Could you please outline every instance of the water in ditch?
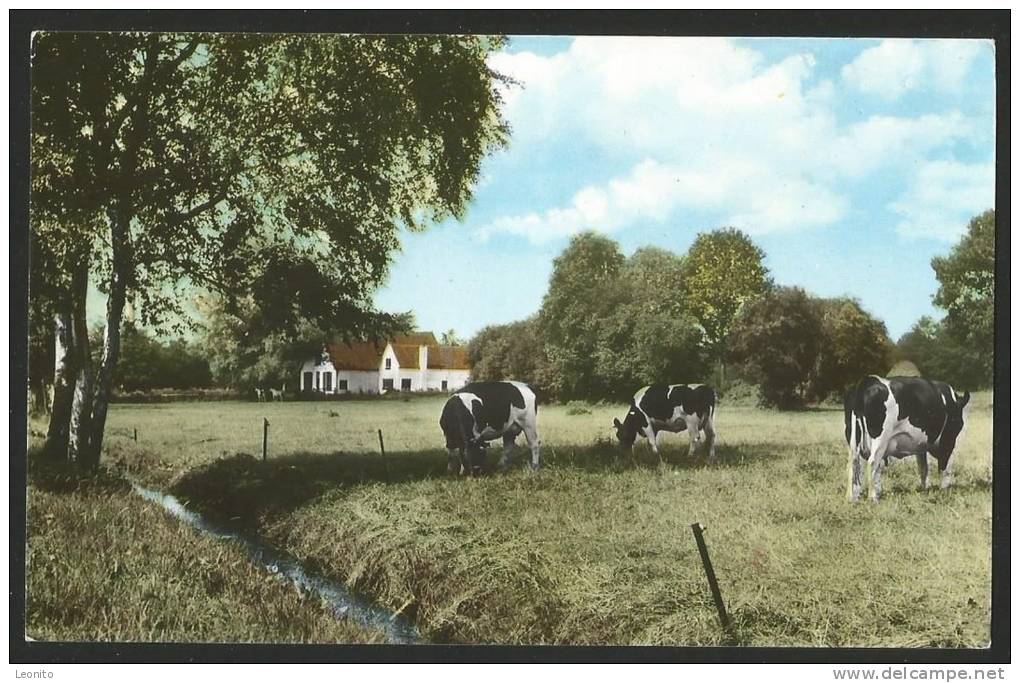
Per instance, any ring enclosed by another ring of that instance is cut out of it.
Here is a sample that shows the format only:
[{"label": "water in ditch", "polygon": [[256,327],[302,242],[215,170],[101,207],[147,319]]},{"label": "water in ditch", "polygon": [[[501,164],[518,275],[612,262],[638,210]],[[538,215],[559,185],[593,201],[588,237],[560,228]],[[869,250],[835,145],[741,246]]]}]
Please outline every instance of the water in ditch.
[{"label": "water in ditch", "polygon": [[341,584],[306,572],[297,561],[283,553],[245,535],[209,521],[201,515],[187,508],[174,496],[151,490],[137,484],[133,484],[134,491],[143,498],[159,505],[174,516],[206,534],[221,540],[233,541],[243,548],[252,561],[264,567],[268,572],[281,574],[302,589],[316,594],[328,603],[337,618],[346,618],[370,628],[384,632],[391,643],[400,644],[412,644],[420,642],[420,637],[412,623],[403,614],[396,614],[352,592]]}]

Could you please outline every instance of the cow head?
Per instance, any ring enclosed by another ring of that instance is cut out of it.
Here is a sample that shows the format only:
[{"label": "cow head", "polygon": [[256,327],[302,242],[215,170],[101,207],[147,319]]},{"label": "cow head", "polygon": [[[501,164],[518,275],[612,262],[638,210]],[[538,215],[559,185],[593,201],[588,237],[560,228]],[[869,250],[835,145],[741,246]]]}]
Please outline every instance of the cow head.
[{"label": "cow head", "polygon": [[481,474],[486,462],[485,451],[488,447],[488,443],[480,439],[469,439],[466,445],[464,456],[465,461],[464,463],[465,473],[469,473],[473,476],[477,476]]},{"label": "cow head", "polygon": [[642,425],[638,422],[643,422],[643,418],[639,415],[636,409],[632,406],[630,410],[622,422],[618,419],[614,418],[614,425],[617,437],[622,447],[628,450],[632,448],[637,437],[638,431]]},{"label": "cow head", "polygon": [[964,428],[969,410],[970,392],[964,392],[963,396],[957,396],[955,401],[951,400],[946,402],[947,415],[946,422],[938,442],[938,448],[942,455],[939,459],[940,463],[947,460],[953,452]]}]

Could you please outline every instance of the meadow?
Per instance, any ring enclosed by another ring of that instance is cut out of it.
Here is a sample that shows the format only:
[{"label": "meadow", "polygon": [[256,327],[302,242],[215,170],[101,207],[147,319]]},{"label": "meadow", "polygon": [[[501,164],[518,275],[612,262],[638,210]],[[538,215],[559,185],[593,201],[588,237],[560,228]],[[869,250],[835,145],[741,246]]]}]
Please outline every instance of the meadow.
[{"label": "meadow", "polygon": [[[209,517],[258,535],[317,571],[413,618],[425,639],[435,643],[979,647],[989,642],[991,554],[991,393],[977,394],[958,458],[954,488],[921,492],[913,459],[888,466],[882,502],[851,505],[845,499],[847,451],[838,407],[783,413],[721,403],[717,416],[719,463],[709,465],[701,452],[689,460],[686,434],[665,436],[666,467],[659,469],[646,443],[640,441],[633,457],[620,453],[612,438],[612,419],[625,413],[623,405],[544,406],[539,410],[543,469],[527,472],[523,447],[511,472],[472,479],[449,476],[438,418],[444,398],[339,402],[120,404],[111,407],[104,460],[112,473],[169,492]],[[29,633],[85,639],[231,639],[371,642],[377,634],[322,624],[321,606],[275,592],[257,597],[274,608],[272,627],[259,635],[259,614],[235,629],[201,609],[202,629],[178,620],[139,618],[125,602],[114,620],[138,626],[107,630],[83,607],[113,581],[96,571],[77,571],[107,542],[104,566],[138,563],[137,543],[92,538],[91,526],[109,527],[130,493],[115,498],[106,512],[102,496],[87,504],[111,519],[89,525],[67,494],[29,482]],[[216,567],[238,560],[231,547],[178,529],[167,515],[133,498],[130,516],[146,518],[143,534],[153,557],[188,550],[191,561],[166,559],[159,570],[179,585],[178,605],[198,601],[209,591],[201,559]],[[691,531],[692,522],[701,522],[733,626],[720,629]],[[249,587],[264,580],[231,569],[218,604],[245,604]],[[137,576],[116,576],[122,591],[141,592]],[[269,419],[269,458],[261,462],[263,418]],[[67,566],[47,566],[42,557],[63,556]],[[172,602],[151,605],[152,614],[172,610]],[[378,428],[384,432],[386,458],[379,454]],[[494,444],[488,455],[494,463],[501,448]],[[53,548],[79,539],[61,553]]]}]

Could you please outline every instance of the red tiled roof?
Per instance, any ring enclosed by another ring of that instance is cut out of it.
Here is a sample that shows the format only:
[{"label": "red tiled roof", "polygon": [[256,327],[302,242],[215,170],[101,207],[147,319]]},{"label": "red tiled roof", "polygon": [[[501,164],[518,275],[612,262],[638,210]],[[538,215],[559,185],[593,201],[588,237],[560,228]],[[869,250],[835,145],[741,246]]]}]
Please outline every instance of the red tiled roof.
[{"label": "red tiled roof", "polygon": [[[437,369],[454,369],[469,370],[470,366],[467,348],[463,346],[448,346],[440,345],[432,332],[416,332],[410,334],[397,336],[390,342],[401,368],[412,369],[419,369],[419,347],[423,345],[428,346],[428,368]],[[352,344],[328,344],[327,349],[331,362],[337,370],[378,370],[386,343],[356,342]]]},{"label": "red tiled roof", "polygon": [[358,342],[351,344],[327,344],[327,351],[335,370],[379,370],[381,358],[385,346],[381,344],[377,345],[371,342]]},{"label": "red tiled roof", "polygon": [[430,347],[434,346],[438,346],[438,341],[432,332],[415,332],[405,335],[399,335],[390,341],[395,345],[411,345],[416,346],[425,345]]},{"label": "red tiled roof", "polygon": [[397,358],[398,363],[402,369],[419,369],[419,345],[415,344],[391,343],[392,347]]},{"label": "red tiled roof", "polygon": [[436,369],[446,369],[471,370],[467,347],[461,346],[437,346],[429,348],[428,367]]}]

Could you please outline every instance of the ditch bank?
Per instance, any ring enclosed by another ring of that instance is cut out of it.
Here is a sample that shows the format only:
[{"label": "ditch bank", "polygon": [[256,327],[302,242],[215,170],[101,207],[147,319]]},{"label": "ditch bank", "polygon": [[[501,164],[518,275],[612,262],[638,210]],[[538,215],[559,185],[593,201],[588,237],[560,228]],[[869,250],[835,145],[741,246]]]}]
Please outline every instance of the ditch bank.
[{"label": "ditch bank", "polygon": [[252,561],[271,574],[279,574],[285,577],[301,590],[317,595],[329,605],[337,619],[348,619],[358,624],[384,633],[389,642],[395,644],[415,644],[422,641],[414,625],[401,613],[394,613],[364,597],[349,590],[341,584],[308,572],[295,559],[255,538],[213,523],[198,513],[190,510],[175,497],[132,483],[133,491],[144,499],[161,507],[176,518],[194,527],[202,533],[222,541],[232,542],[240,546]]}]

